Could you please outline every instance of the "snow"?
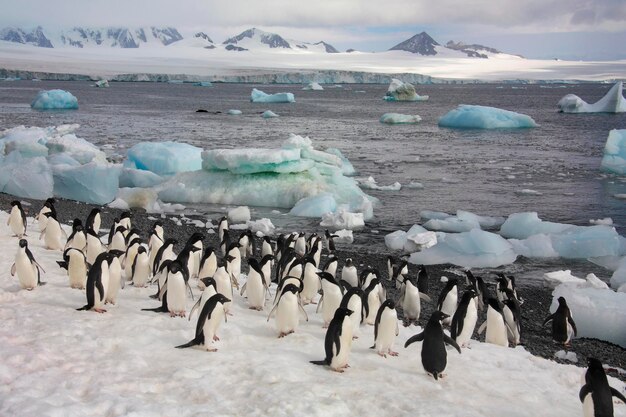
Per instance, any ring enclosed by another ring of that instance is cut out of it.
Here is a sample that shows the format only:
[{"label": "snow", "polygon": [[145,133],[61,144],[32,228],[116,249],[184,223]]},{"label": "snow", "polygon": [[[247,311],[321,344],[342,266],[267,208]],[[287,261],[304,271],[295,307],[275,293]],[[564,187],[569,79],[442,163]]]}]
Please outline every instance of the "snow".
[{"label": "snow", "polygon": [[379,122],[386,124],[415,124],[419,123],[422,119],[419,115],[408,115],[396,113],[386,113],[381,116]]},{"label": "snow", "polygon": [[600,167],[602,171],[622,175],[626,175],[626,129],[614,129],[610,131],[605,145],[604,152]]},{"label": "snow", "polygon": [[127,151],[127,158],[131,165],[127,167],[150,171],[158,175],[172,175],[181,172],[193,171],[201,169],[201,155],[202,149],[196,147],[185,143],[168,141],[164,142],[141,142],[136,144]]},{"label": "snow", "polygon": [[45,90],[39,91],[37,95],[31,104],[31,108],[38,110],[69,110],[78,109],[78,99],[68,91],[57,89],[53,90]]},{"label": "snow", "polygon": [[270,110],[266,110],[266,111],[262,113],[261,117],[265,118],[263,119],[267,119],[276,118],[280,116],[274,112]]},{"label": "snow", "polygon": [[386,101],[425,101],[429,99],[429,96],[421,96],[417,94],[415,88],[412,84],[404,82],[398,79],[393,78],[383,99]]},{"label": "snow", "polygon": [[246,206],[240,206],[229,210],[227,215],[230,223],[244,223],[248,222],[251,218],[250,209]]},{"label": "snow", "polygon": [[295,98],[293,93],[284,93],[268,94],[255,88],[252,91],[250,101],[256,103],[291,103],[295,102]]},{"label": "snow", "polygon": [[607,93],[607,94],[595,103],[591,104],[587,103],[579,97],[573,94],[568,94],[559,101],[557,105],[560,112],[569,113],[613,113],[626,112],[626,100],[622,94],[622,82],[620,81],[615,84]]},{"label": "snow", "polygon": [[[417,326],[401,327],[395,345],[400,354],[397,358],[382,358],[369,348],[373,342],[373,327],[361,326],[361,337],[353,342],[348,369],[342,375],[308,363],[323,358],[325,330],[315,305],[305,306],[310,322],[301,321],[295,334],[278,339],[272,322],[267,322],[268,309],[262,312],[249,310],[244,299],[235,293],[228,322],[221,325],[215,354],[196,349],[174,349],[193,338],[196,322],[140,310],[158,304],[148,297],[155,289],[127,286],[121,290],[116,304],[103,314],[74,310],[85,304],[85,292],[69,288],[66,274],[55,265],[61,253],[45,250],[37,239],[36,226],[29,222],[29,244],[34,256],[47,272],[42,278],[49,283],[32,291],[21,290],[15,278],[0,279],[0,309],[3,320],[0,336],[2,395],[0,415],[25,416],[63,415],[68,417],[115,416],[151,416],[174,415],[182,417],[205,415],[209,408],[212,415],[374,415],[382,417],[413,415],[454,415],[471,417],[504,415],[515,417],[544,414],[549,408],[551,417],[568,417],[582,414],[578,397],[584,369],[568,364],[561,364],[533,356],[521,347],[510,349],[475,341],[459,354],[450,348],[445,378],[437,382],[425,374],[421,364],[419,343],[405,349],[401,347],[409,337],[422,330]],[[0,213],[0,247],[4,255],[0,259],[0,269],[9,271],[18,242],[9,236],[6,213]],[[625,383],[608,376],[610,385],[624,393]],[[626,405],[615,404],[615,417],[626,417]],[[416,402],[415,392],[429,401]]]},{"label": "snow", "polygon": [[510,111],[492,107],[473,105],[466,105],[462,104],[439,119],[439,126],[453,128],[490,129],[513,128],[530,128],[538,126],[532,118],[526,115]]},{"label": "snow", "polygon": [[319,83],[315,82],[311,82],[306,85],[306,86],[302,88],[302,90],[309,91],[323,91],[324,89]]}]

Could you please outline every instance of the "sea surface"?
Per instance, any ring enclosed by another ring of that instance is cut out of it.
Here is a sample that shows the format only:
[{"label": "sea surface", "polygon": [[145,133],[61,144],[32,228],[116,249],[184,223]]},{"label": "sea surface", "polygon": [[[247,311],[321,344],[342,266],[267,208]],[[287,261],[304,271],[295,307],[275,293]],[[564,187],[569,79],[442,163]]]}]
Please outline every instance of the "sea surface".
[{"label": "sea surface", "polygon": [[[167,83],[112,83],[110,88],[100,89],[87,82],[14,81],[0,83],[0,130],[20,125],[43,126],[76,123],[82,125],[76,134],[103,148],[112,159],[118,159],[136,142],[172,140],[189,143],[207,149],[249,147],[278,147],[292,133],[310,137],[317,148],[336,147],[352,162],[360,177],[372,176],[379,185],[402,184],[400,191],[365,191],[381,201],[366,229],[355,233],[354,245],[368,251],[384,249],[384,235],[420,222],[420,210],[433,210],[454,213],[459,209],[490,216],[507,216],[515,212],[536,211],[543,220],[589,226],[589,220],[610,217],[621,236],[626,234],[626,200],[615,198],[614,194],[626,194],[626,179],[603,174],[598,170],[609,129],[626,129],[626,114],[564,114],[556,112],[556,104],[565,94],[572,93],[593,104],[610,89],[611,84],[552,84],[548,85],[494,84],[418,85],[417,94],[430,96],[429,101],[413,103],[391,103],[382,101],[387,85],[344,85],[319,91],[302,91],[298,85],[216,84],[212,87]],[[459,104],[474,104],[498,107],[530,115],[541,126],[533,129],[509,130],[457,130],[437,127],[438,119]],[[547,270],[569,268],[580,273],[593,272],[606,279],[611,273],[587,262],[521,260],[507,269],[535,279]],[[79,111],[41,112],[31,110],[29,105],[39,90],[59,88],[72,92],[79,99]],[[285,216],[285,209],[255,208],[252,217],[270,217],[275,224],[289,231],[297,229],[319,230],[318,220]],[[250,104],[250,91],[255,87],[268,93],[294,92],[296,104]],[[379,123],[380,116],[388,112],[421,115],[421,124],[389,126]],[[215,217],[224,213],[223,205],[187,206],[188,211]],[[259,115],[269,108],[280,118],[265,120]],[[241,109],[243,116],[227,116],[228,109]],[[523,189],[536,190],[538,195],[518,194]],[[408,188],[411,182],[423,184],[423,188]],[[196,109],[205,109],[210,113],[196,113]]]}]

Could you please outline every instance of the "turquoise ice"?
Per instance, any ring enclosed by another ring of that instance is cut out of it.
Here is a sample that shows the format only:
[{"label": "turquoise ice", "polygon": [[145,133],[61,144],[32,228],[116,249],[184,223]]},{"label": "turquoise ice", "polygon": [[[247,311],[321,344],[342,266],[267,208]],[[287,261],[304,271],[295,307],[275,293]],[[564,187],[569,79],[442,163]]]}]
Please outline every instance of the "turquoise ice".
[{"label": "turquoise ice", "polygon": [[456,128],[490,129],[513,128],[530,128],[539,126],[530,116],[510,111],[492,107],[473,105],[459,105],[457,108],[449,112],[439,120],[439,126],[443,127]]},{"label": "turquoise ice", "polygon": [[69,110],[74,109],[78,109],[78,101],[76,97],[69,92],[64,90],[57,89],[53,90],[43,90],[39,92],[34,100],[31,104],[31,108],[38,110],[43,110],[64,109]]}]

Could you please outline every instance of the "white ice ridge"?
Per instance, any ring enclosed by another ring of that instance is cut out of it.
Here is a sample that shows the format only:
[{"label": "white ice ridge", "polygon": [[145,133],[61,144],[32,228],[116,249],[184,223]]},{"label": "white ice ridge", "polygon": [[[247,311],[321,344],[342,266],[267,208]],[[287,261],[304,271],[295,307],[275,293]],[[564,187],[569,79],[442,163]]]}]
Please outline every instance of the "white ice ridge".
[{"label": "white ice ridge", "polygon": [[415,124],[419,123],[422,119],[419,115],[408,115],[396,113],[386,113],[381,116],[379,122],[386,124]]},{"label": "white ice ridge", "polygon": [[39,92],[31,104],[31,107],[36,110],[71,110],[78,109],[78,99],[68,91],[57,89],[52,90],[43,90]]},{"label": "white ice ridge", "polygon": [[510,111],[492,107],[473,105],[466,105],[462,104],[455,109],[450,111],[439,120],[439,126],[453,128],[484,129],[532,128],[539,126],[530,116]]},{"label": "white ice ridge", "polygon": [[499,227],[506,220],[502,217],[480,216],[468,211],[462,210],[457,211],[456,215],[451,215],[447,213],[424,210],[420,212],[420,217],[426,221],[423,225],[426,229],[434,231],[453,232],[463,232],[475,229],[491,229]]},{"label": "white ice ridge", "polygon": [[609,133],[604,150],[604,154],[601,163],[601,170],[603,171],[621,175],[626,175],[626,129],[612,129]]},{"label": "white ice ridge", "polygon": [[252,90],[250,102],[259,103],[291,103],[295,102],[295,98],[293,93],[284,93],[268,94],[255,88]]},{"label": "white ice ridge", "polygon": [[404,82],[398,79],[393,78],[383,99],[386,101],[425,101],[429,99],[428,95],[421,96],[417,94],[415,88],[412,84]]},{"label": "white ice ridge", "polygon": [[572,113],[615,113],[626,112],[626,99],[623,97],[622,92],[623,86],[621,81],[615,84],[607,93],[606,95],[596,102],[592,104],[586,102],[576,95],[572,94],[569,94],[563,97],[558,103],[559,112]]},{"label": "white ice ridge", "polygon": [[311,82],[301,89],[304,90],[323,91],[324,89],[319,83],[315,82]]}]

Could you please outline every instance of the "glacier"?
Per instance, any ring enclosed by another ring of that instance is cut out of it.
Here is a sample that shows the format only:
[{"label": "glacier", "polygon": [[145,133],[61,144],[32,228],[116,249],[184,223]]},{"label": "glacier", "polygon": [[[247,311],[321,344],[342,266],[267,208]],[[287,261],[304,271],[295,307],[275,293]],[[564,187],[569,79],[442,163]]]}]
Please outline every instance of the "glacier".
[{"label": "glacier", "polygon": [[291,103],[295,102],[295,98],[293,93],[284,93],[268,94],[258,89],[254,88],[251,93],[251,97],[250,101],[256,103]]},{"label": "glacier", "polygon": [[526,115],[493,107],[473,105],[465,105],[461,104],[455,109],[450,111],[439,120],[439,127],[478,129],[497,129],[520,128],[528,128],[537,127],[538,125],[532,118]]},{"label": "glacier", "polygon": [[604,152],[600,167],[602,171],[622,175],[626,175],[626,129],[614,129],[610,131],[605,145]]},{"label": "glacier", "polygon": [[380,123],[389,124],[415,124],[419,123],[422,119],[419,115],[408,115],[396,113],[384,113],[379,120]]},{"label": "glacier", "polygon": [[415,88],[412,84],[404,82],[396,78],[392,78],[391,82],[388,88],[388,90],[383,98],[386,101],[425,101],[429,99],[428,95],[421,96],[417,94]]},{"label": "glacier", "polygon": [[128,150],[125,165],[126,168],[133,168],[150,171],[160,176],[167,175],[172,175],[180,172],[193,171],[201,169],[202,161],[201,154],[203,149],[184,143],[168,141],[164,142],[141,142],[136,144]]},{"label": "glacier", "polygon": [[559,112],[570,113],[615,113],[626,112],[626,100],[623,96],[623,85],[621,81],[615,84],[607,93],[606,95],[596,102],[592,104],[586,102],[576,95],[572,94],[568,94],[561,99],[557,105]]},{"label": "glacier", "polygon": [[38,110],[58,110],[63,109],[67,110],[78,109],[78,99],[68,91],[57,89],[53,90],[45,90],[39,91],[37,95],[31,104],[31,108]]}]

